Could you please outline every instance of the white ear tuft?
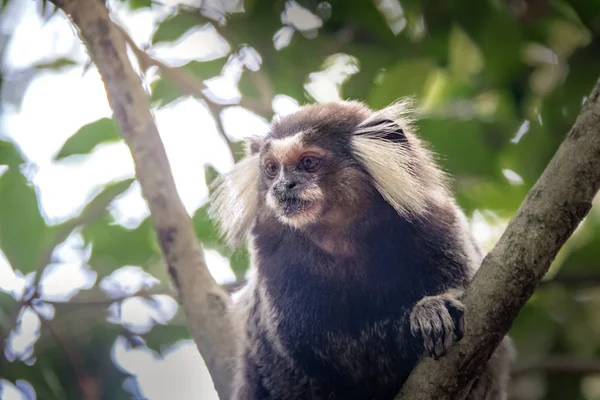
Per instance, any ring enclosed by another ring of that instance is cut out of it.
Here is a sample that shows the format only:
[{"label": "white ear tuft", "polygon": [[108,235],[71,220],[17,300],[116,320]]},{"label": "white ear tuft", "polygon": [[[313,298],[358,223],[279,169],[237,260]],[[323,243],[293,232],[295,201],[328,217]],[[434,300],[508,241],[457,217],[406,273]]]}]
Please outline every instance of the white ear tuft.
[{"label": "white ear tuft", "polygon": [[[358,126],[353,135],[351,141],[355,155],[367,170],[373,179],[375,187],[388,203],[393,206],[399,214],[404,216],[419,215],[425,215],[428,210],[428,203],[432,201],[444,201],[446,192],[445,179],[444,174],[435,163],[430,153],[413,133],[414,113],[412,106],[414,102],[410,99],[403,99],[383,109],[375,112]],[[388,139],[389,135],[398,132],[406,136],[406,141],[393,141]]]},{"label": "white ear tuft", "polygon": [[373,132],[353,137],[352,141],[355,155],[367,170],[373,179],[377,190],[399,213],[406,216],[411,213],[422,214],[426,208],[426,193],[415,172],[411,169],[410,156],[407,149],[403,147],[401,143],[395,143],[381,138],[379,132]]},{"label": "white ear tuft", "polygon": [[213,190],[210,200],[210,212],[216,217],[220,231],[229,245],[234,247],[240,244],[246,237],[254,221],[258,207],[258,184],[260,175],[259,154],[253,154],[242,159],[227,173],[216,179],[211,186]]},{"label": "white ear tuft", "polygon": [[404,131],[412,131],[414,123],[416,118],[417,112],[415,105],[415,100],[410,97],[406,97],[399,100],[380,110],[374,111],[369,118],[365,120],[360,124],[355,132],[355,134],[367,133],[363,130],[374,129],[373,122],[386,120],[391,121],[395,121],[397,125],[396,129],[399,125]]}]

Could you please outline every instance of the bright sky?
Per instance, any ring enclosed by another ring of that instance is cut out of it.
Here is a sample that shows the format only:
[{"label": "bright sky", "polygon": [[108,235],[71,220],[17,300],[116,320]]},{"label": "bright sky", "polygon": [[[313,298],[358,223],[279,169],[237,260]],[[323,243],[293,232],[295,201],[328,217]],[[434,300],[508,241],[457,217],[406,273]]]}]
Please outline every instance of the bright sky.
[{"label": "bright sky", "polygon": [[[31,82],[19,109],[3,108],[0,120],[0,131],[14,139],[37,169],[33,177],[46,219],[54,224],[77,214],[98,186],[113,180],[134,176],[133,165],[128,149],[123,143],[104,145],[82,161],[53,162],[52,158],[67,139],[83,125],[111,115],[102,83],[94,67],[84,73],[82,66],[58,72],[42,72]],[[181,198],[190,214],[206,200],[207,193],[202,166],[210,162],[222,172],[231,167],[232,161],[225,145],[216,132],[214,122],[203,106],[195,100],[187,99],[155,112],[156,121],[167,151]],[[175,345],[161,361],[144,348],[129,350],[120,338],[111,352],[118,366],[136,377],[147,399],[217,399],[210,378],[193,342],[187,341]],[[36,1],[12,1],[0,24],[2,32],[14,32],[5,55],[3,69],[13,71],[63,55],[84,63],[87,59],[85,49],[67,21],[60,13],[45,24],[37,11]],[[61,262],[51,266],[43,282],[43,292],[46,298],[68,298],[82,288],[90,288],[96,280],[96,274],[84,264],[90,249],[81,249],[81,237],[74,235],[56,252]],[[155,46],[156,57],[178,66],[191,59],[202,60],[228,53],[228,45],[211,29],[196,29],[174,46]],[[307,89],[319,101],[338,100],[338,87],[346,76],[357,68],[348,57],[339,56],[328,70],[312,74]],[[130,12],[116,1],[110,1],[118,22],[127,29],[139,46],[149,42],[157,19],[164,17],[168,9]],[[161,314],[133,298],[124,305],[123,318],[143,332],[151,328],[150,317],[167,322],[177,309],[174,301],[164,296],[156,299],[163,305]],[[149,214],[137,183],[117,201],[111,211],[120,223],[133,227]],[[238,107],[225,113],[224,123],[228,135],[234,139],[265,132],[268,122]],[[140,287],[140,269],[132,266],[118,271],[99,284],[104,288],[126,285],[125,292],[132,293]],[[11,338],[12,347],[23,351],[37,337],[40,322],[33,311],[24,314],[21,332]],[[282,14],[282,22],[291,21],[297,29],[311,29],[320,25],[321,20],[289,1],[287,13]],[[20,293],[27,279],[12,270],[0,251],[0,290]],[[240,95],[234,85],[238,70],[234,66],[224,72],[223,77],[209,81],[209,87],[222,98],[234,98]],[[206,251],[208,267],[219,283],[234,279],[227,261],[214,252]],[[273,103],[275,111],[283,115],[297,108],[296,100],[278,95]],[[275,34],[277,48],[284,47],[294,33],[293,28],[283,28]],[[482,236],[490,235],[482,216],[477,214],[474,227]],[[6,399],[23,399],[16,388],[4,381]],[[52,305],[37,310],[44,315],[53,315]]]}]

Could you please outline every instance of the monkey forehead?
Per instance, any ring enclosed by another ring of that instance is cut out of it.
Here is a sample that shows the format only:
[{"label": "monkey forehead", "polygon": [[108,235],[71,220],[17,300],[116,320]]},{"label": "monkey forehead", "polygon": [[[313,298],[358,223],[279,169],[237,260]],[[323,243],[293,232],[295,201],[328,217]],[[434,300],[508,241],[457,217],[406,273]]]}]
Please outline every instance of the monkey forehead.
[{"label": "monkey forehead", "polygon": [[320,104],[312,104],[303,106],[298,110],[275,121],[272,126],[269,136],[273,138],[283,138],[293,136],[300,132],[305,132],[304,138],[308,141],[316,141],[324,139],[327,137],[339,137],[354,131],[358,125],[369,117],[372,113],[366,106],[361,103],[353,101],[342,101]]},{"label": "monkey forehead", "polygon": [[312,132],[310,131],[302,131],[295,134],[281,138],[273,138],[266,143],[265,150],[265,158],[271,158],[283,165],[294,165],[304,153],[310,152],[318,154],[323,156],[327,154],[327,150],[317,145],[307,143],[306,136]]},{"label": "monkey forehead", "polygon": [[353,101],[343,101],[320,104],[314,104],[303,106],[297,111],[274,121],[263,149],[263,153],[283,164],[294,164],[302,154],[308,151],[325,154],[338,151],[345,143],[351,133],[355,131],[356,127],[371,115],[371,111],[361,103]]}]

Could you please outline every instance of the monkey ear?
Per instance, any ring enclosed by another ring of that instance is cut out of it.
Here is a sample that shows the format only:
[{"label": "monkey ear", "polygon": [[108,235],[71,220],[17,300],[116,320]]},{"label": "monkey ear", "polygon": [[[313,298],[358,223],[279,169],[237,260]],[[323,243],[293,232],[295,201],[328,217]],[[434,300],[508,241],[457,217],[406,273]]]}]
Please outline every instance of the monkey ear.
[{"label": "monkey ear", "polygon": [[245,139],[245,154],[246,156],[250,156],[258,153],[264,143],[264,139],[262,137],[256,136],[251,136],[251,137]]},{"label": "monkey ear", "polygon": [[396,143],[408,144],[408,140],[402,127],[397,122],[390,119],[375,119],[366,121],[358,127],[355,133],[357,135],[376,134],[380,138]]}]

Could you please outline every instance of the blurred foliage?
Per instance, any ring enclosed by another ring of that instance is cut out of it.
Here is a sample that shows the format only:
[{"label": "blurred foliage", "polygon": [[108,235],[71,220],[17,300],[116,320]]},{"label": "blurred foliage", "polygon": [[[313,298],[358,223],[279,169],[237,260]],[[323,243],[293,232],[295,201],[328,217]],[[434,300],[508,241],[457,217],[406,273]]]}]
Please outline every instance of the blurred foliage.
[{"label": "blurred foliage", "polygon": [[[159,24],[152,38],[152,45],[174,43],[194,29],[213,27],[232,49],[227,56],[205,61],[191,61],[178,68],[201,82],[220,75],[230,62],[241,61],[244,66],[238,84],[242,99],[256,105],[265,119],[273,117],[270,105],[274,95],[287,95],[302,104],[318,100],[309,85],[316,73],[342,68],[346,77],[339,85],[340,97],[358,99],[377,109],[403,96],[414,96],[421,110],[420,133],[431,145],[444,169],[453,177],[457,199],[468,214],[501,227],[514,213],[558,147],[600,75],[600,0],[487,0],[466,2],[434,0],[370,1],[245,1],[198,1],[202,6],[179,5]],[[132,398],[132,391],[123,389],[126,375],[109,358],[116,336],[125,336],[133,346],[146,346],[158,351],[188,335],[181,322],[158,323],[141,334],[106,320],[108,306],[121,304],[126,298],[112,299],[96,287],[80,292],[68,302],[54,305],[55,316],[44,320],[35,348],[22,357],[6,352],[9,362],[0,362],[0,377],[17,384],[20,378],[30,382],[41,399],[83,398],[82,381],[101,392],[98,398]],[[544,360],[553,355],[600,359],[600,218],[597,205],[556,259],[546,283],[539,288],[514,323],[511,333],[518,347],[518,360]],[[39,207],[38,194],[27,176],[28,163],[14,143],[1,139],[0,148],[0,216],[0,248],[14,269],[26,276],[42,269],[48,243],[55,245],[59,227],[47,224]],[[85,245],[91,248],[88,265],[102,278],[125,266],[139,266],[163,283],[167,281],[150,218],[133,229],[118,224],[111,215],[98,210],[92,218],[85,218],[81,231]],[[564,371],[535,371],[515,377],[511,399],[600,399],[600,375],[576,373],[566,367]],[[56,158],[86,157],[101,143],[121,140],[113,119],[102,119],[82,127],[66,141]],[[248,265],[248,252],[228,248],[219,236],[204,204],[192,215],[194,227],[204,248],[213,249],[229,259],[237,278],[242,280]],[[34,287],[29,293],[8,295],[0,292],[0,338],[6,339],[20,306],[38,311],[42,300]],[[176,83],[159,69],[159,77],[150,84],[152,107],[165,107],[184,95]],[[75,62],[62,56],[31,67],[35,71],[69,68]],[[98,203],[107,204],[132,183],[128,180],[106,187]],[[148,9],[164,12],[166,5],[151,0],[124,0],[131,10]],[[99,306],[97,312],[77,311],[79,297],[85,300],[82,304]],[[3,90],[3,103],[16,103],[22,97]],[[55,15],[52,6],[40,0],[42,16]],[[219,173],[207,164],[205,174],[208,183]],[[78,353],[76,362],[61,344]],[[229,148],[239,149],[242,144],[234,141]],[[151,304],[154,297],[143,295]]]}]

